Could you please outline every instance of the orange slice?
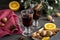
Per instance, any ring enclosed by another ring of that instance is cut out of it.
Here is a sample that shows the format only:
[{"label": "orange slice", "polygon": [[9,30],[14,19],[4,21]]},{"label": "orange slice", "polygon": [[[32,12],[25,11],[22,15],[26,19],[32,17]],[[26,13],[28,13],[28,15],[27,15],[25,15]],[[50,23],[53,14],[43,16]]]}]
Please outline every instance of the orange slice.
[{"label": "orange slice", "polygon": [[53,23],[46,23],[44,26],[44,28],[48,30],[52,30],[56,29],[56,25]]},{"label": "orange slice", "polygon": [[20,7],[20,6],[19,2],[15,1],[13,1],[9,3],[9,8],[14,11],[18,10]]},{"label": "orange slice", "polygon": [[51,38],[49,37],[43,37],[42,40],[49,40]]}]

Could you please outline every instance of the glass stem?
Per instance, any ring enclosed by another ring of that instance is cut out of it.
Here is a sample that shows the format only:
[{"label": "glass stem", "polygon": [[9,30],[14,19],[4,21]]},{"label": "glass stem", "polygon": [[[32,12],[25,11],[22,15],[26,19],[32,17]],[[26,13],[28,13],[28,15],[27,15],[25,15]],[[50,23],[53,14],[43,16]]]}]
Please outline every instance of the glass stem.
[{"label": "glass stem", "polygon": [[36,25],[36,19],[35,21],[35,27]]},{"label": "glass stem", "polygon": [[38,20],[35,20],[35,26],[39,27],[38,26]]},{"label": "glass stem", "polygon": [[27,34],[27,28],[25,26],[25,30]]},{"label": "glass stem", "polygon": [[30,31],[30,27],[27,27],[27,32],[29,35]]}]

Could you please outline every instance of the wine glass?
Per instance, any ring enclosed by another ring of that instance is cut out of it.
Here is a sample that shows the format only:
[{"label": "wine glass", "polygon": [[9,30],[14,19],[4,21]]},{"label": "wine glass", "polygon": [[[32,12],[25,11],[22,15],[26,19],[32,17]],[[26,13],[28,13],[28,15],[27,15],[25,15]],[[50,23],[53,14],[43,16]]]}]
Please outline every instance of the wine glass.
[{"label": "wine glass", "polygon": [[36,12],[34,9],[33,20],[34,18],[33,25],[34,27],[39,28],[41,27],[38,27],[39,22],[38,21],[39,17],[40,19],[41,14],[41,10]]},{"label": "wine glass", "polygon": [[42,10],[41,12],[41,9],[42,7],[37,10],[34,9],[36,8],[41,5],[39,4],[40,5],[36,4],[38,5],[34,6],[33,10],[34,12],[33,17],[34,21],[33,22],[33,26],[37,28],[36,29],[41,27],[38,27],[38,23],[39,25],[38,21],[39,17],[40,18]]},{"label": "wine glass", "polygon": [[[38,3],[35,1],[31,1],[30,8],[35,12],[33,9],[34,9],[34,8]],[[37,21],[33,20],[33,26],[36,26],[36,23],[35,22]],[[34,16],[37,16],[33,14],[33,18],[34,20]],[[36,27],[32,28],[35,29],[35,28]]]},{"label": "wine glass", "polygon": [[23,10],[21,11],[22,23],[24,26],[25,30],[23,31],[23,35],[26,36],[30,36],[31,31],[32,33],[31,27],[33,20],[33,14],[29,9],[27,10]]}]

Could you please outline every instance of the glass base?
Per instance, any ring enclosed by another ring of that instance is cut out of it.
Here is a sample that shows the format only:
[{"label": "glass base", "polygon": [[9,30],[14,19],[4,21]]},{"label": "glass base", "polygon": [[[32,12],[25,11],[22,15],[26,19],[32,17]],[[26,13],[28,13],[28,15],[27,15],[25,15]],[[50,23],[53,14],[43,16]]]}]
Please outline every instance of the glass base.
[{"label": "glass base", "polygon": [[27,27],[29,28],[25,27],[25,29],[22,34],[25,36],[30,36],[30,35],[32,32],[31,27]]},{"label": "glass base", "polygon": [[33,23],[33,25],[36,29],[41,27],[38,26],[38,20],[34,20]]},{"label": "glass base", "polygon": [[33,26],[38,26],[38,21],[33,20],[35,21],[33,21]]},{"label": "glass base", "polygon": [[30,36],[30,33],[23,32],[23,35],[26,36]]}]

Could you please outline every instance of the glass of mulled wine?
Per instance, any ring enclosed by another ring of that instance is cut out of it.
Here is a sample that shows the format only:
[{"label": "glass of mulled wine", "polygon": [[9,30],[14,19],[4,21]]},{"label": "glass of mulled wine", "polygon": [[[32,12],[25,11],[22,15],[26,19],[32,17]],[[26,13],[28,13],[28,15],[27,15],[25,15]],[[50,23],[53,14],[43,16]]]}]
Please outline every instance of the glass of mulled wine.
[{"label": "glass of mulled wine", "polygon": [[41,10],[38,11],[34,10],[33,19],[34,19],[33,22],[33,26],[36,26],[34,27],[39,28],[38,25],[39,24],[38,21],[39,17],[40,19],[41,14]]},{"label": "glass of mulled wine", "polygon": [[29,36],[31,32],[31,27],[33,20],[33,12],[32,12],[29,10],[22,10],[21,13],[22,19],[22,23],[24,26],[25,30],[23,32],[24,37],[25,36]]}]

